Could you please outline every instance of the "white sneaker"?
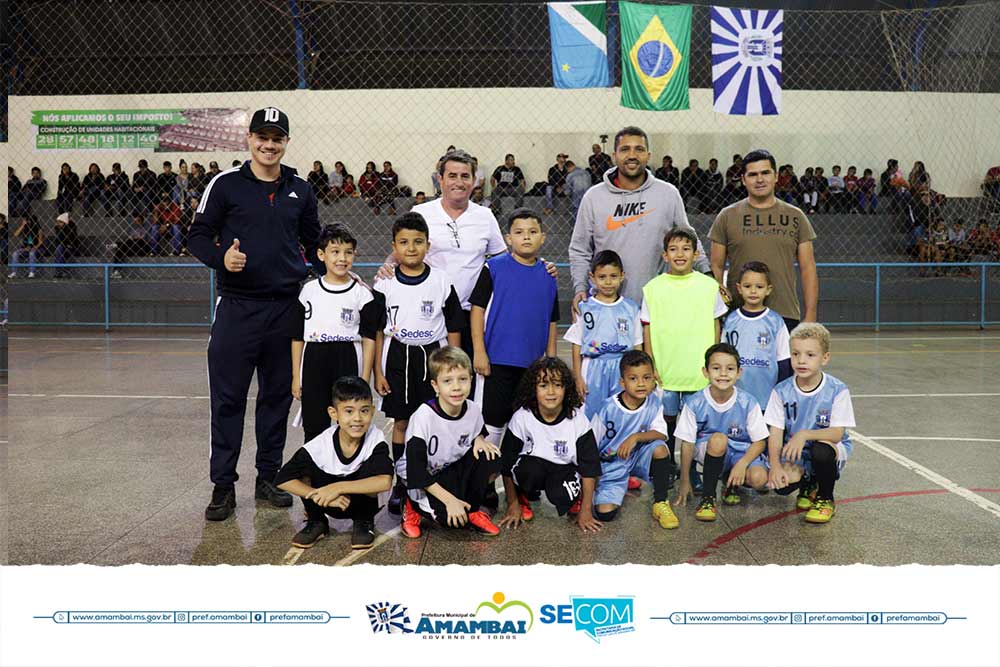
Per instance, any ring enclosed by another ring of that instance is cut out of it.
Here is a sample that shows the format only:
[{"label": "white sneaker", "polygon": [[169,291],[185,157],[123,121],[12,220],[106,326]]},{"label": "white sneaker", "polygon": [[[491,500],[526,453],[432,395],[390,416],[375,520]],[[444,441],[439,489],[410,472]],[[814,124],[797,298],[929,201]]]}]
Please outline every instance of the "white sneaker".
[{"label": "white sneaker", "polygon": [[17,276],[16,271],[12,271],[8,274],[8,278],[16,278]]},{"label": "white sneaker", "polygon": [[27,277],[30,279],[34,278],[35,277],[35,273],[33,272],[29,272]]}]

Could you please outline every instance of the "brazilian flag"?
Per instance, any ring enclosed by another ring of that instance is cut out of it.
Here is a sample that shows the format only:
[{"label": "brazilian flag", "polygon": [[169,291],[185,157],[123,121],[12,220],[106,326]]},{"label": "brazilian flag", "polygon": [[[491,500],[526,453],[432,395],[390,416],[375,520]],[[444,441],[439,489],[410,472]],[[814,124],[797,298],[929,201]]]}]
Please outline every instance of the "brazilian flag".
[{"label": "brazilian flag", "polygon": [[689,108],[689,79],[690,41],[692,8],[688,5],[652,5],[623,1],[619,3],[622,58],[622,83],[621,104],[626,107],[643,110],[683,110]]}]

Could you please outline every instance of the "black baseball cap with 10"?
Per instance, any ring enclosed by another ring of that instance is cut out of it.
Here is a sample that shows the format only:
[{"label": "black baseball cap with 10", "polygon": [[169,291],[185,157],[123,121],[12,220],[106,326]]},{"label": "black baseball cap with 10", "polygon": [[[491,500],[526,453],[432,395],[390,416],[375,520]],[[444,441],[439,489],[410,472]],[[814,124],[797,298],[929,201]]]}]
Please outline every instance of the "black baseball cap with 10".
[{"label": "black baseball cap with 10", "polygon": [[253,115],[249,127],[249,132],[254,133],[269,129],[277,130],[285,135],[289,135],[289,122],[287,114],[275,107],[266,107],[256,111]]}]

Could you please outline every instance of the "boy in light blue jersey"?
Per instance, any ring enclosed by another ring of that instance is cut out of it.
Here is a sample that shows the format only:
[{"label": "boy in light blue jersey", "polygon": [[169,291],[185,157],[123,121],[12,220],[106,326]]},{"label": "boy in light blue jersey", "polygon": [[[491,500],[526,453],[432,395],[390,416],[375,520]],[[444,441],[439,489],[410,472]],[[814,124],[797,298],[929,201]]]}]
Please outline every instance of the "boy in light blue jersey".
[{"label": "boy in light blue jersey", "polygon": [[580,314],[563,338],[572,343],[573,373],[579,395],[585,397],[584,411],[590,419],[619,387],[620,370],[619,366],[623,353],[641,347],[643,340],[643,330],[639,315],[639,305],[630,299],[620,296],[620,291],[625,275],[621,258],[615,251],[605,250],[596,254],[591,266],[590,279],[596,289],[595,297],[579,303]]},{"label": "boy in light blue jersey", "polygon": [[762,408],[767,405],[772,390],[776,384],[792,375],[789,353],[789,341],[787,328],[781,315],[765,306],[764,301],[773,291],[768,266],[761,262],[747,262],[740,270],[736,287],[742,299],[742,306],[728,315],[722,328],[722,339],[737,349],[741,358],[741,375],[736,387],[751,394]]},{"label": "boy in light blue jersey", "polygon": [[620,391],[607,399],[602,407],[592,418],[591,425],[596,437],[601,463],[601,475],[598,481],[594,499],[595,509],[594,516],[600,521],[609,521],[615,518],[621,506],[629,484],[630,474],[651,482],[653,486],[653,503],[652,512],[662,528],[670,529],[678,527],[678,521],[667,500],[670,478],[669,450],[666,446],[667,426],[662,413],[662,402],[656,388],[653,361],[645,352],[633,350],[622,355],[620,362]]},{"label": "boy in light blue jersey", "polygon": [[768,429],[759,405],[749,393],[738,389],[736,383],[740,376],[740,356],[737,350],[726,342],[710,346],[706,352],[703,372],[710,382],[709,386],[686,399],[674,433],[682,447],[681,479],[675,504],[684,505],[693,494],[690,479],[691,461],[696,460],[703,465],[703,484],[702,499],[695,514],[696,520],[713,521],[717,518],[716,489],[720,478],[726,478],[725,504],[736,504],[740,501],[734,490],[744,485],[760,490],[768,486],[768,470],[762,457],[768,436]]},{"label": "boy in light blue jersey", "polygon": [[834,514],[834,486],[853,448],[847,429],[855,426],[855,419],[849,390],[844,383],[821,370],[830,360],[830,335],[828,329],[817,323],[801,323],[790,332],[791,359],[794,376],[778,384],[772,392],[764,418],[770,429],[768,448],[769,474],[768,485],[783,496],[799,489],[797,508],[806,509],[805,520],[811,523],[828,523]]}]

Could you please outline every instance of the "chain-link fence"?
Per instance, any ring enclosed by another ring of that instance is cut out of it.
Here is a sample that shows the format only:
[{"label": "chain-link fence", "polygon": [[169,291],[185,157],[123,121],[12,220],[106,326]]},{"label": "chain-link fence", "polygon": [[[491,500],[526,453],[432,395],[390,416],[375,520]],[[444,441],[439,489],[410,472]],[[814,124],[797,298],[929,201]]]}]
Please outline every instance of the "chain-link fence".
[{"label": "chain-link fence", "polygon": [[[586,171],[612,151],[609,138],[622,126],[636,123],[651,135],[651,169],[680,187],[692,222],[704,239],[717,210],[743,195],[730,169],[734,157],[757,147],[768,147],[784,166],[778,195],[811,212],[819,262],[888,262],[995,259],[995,248],[968,239],[983,220],[990,240],[1000,236],[1000,176],[988,183],[987,172],[1000,161],[1000,2],[990,2],[926,10],[784,12],[783,108],[781,116],[725,116],[713,112],[709,6],[694,7],[690,59],[691,110],[659,113],[621,108],[618,88],[564,90],[554,89],[547,10],[545,3],[406,3],[288,0],[129,0],[12,0],[4,60],[9,92],[8,142],[0,145],[11,171],[8,182],[9,247],[17,299],[64,303],[55,319],[73,318],[64,304],[100,308],[103,267],[47,268],[53,261],[122,265],[109,270],[126,299],[149,301],[124,319],[157,318],[153,304],[205,297],[206,271],[174,266],[197,261],[186,255],[185,236],[196,203],[213,172],[247,156],[242,142],[249,112],[264,105],[280,106],[291,116],[292,138],[285,161],[308,175],[321,198],[321,222],[344,221],[360,239],[359,262],[377,262],[386,256],[393,215],[409,209],[418,197],[435,197],[435,161],[452,144],[478,157],[482,186],[474,197],[503,214],[516,202],[495,200],[492,175],[510,152],[525,176],[524,203],[546,212],[548,230],[545,258],[564,263],[574,219],[571,203],[557,187],[552,198],[545,197],[551,168],[567,159]],[[617,4],[607,2],[608,52],[614,87],[621,83]],[[54,220],[69,210],[79,239],[69,247]],[[946,253],[933,243],[938,219],[953,239]],[[915,291],[918,269],[907,272]]]}]

